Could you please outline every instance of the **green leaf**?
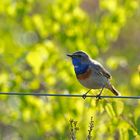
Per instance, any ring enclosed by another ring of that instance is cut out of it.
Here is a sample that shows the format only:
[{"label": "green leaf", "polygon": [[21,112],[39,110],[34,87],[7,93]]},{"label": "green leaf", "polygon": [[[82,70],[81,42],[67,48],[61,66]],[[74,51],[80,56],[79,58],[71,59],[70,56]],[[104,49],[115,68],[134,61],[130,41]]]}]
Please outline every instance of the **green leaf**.
[{"label": "green leaf", "polygon": [[115,112],[111,104],[112,103],[109,103],[105,105],[105,109],[110,117],[112,118],[116,117]]},{"label": "green leaf", "polygon": [[115,112],[118,116],[121,115],[124,109],[124,103],[121,101],[115,101],[117,102],[113,102],[113,104],[112,104]]},{"label": "green leaf", "polygon": [[134,140],[135,137],[132,130],[130,129],[128,130],[129,140]]},{"label": "green leaf", "polygon": [[139,135],[140,133],[140,117],[138,117],[136,121],[136,125]]}]

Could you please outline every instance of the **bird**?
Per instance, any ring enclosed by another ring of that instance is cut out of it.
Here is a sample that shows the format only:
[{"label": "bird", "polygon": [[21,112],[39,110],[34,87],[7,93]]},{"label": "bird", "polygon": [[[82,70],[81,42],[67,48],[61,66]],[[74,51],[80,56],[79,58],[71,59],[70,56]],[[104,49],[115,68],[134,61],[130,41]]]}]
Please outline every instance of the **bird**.
[{"label": "bird", "polygon": [[114,95],[119,96],[120,94],[111,83],[110,81],[111,77],[110,73],[98,62],[90,57],[86,52],[79,50],[81,51],[77,51],[71,54],[68,54],[66,55],[72,59],[72,65],[73,63],[75,73],[78,80],[83,86],[89,89],[82,97],[85,99],[87,94],[90,90],[95,89],[101,89],[99,94],[96,97],[99,99],[101,99],[101,95],[104,88],[105,88],[111,91]]}]

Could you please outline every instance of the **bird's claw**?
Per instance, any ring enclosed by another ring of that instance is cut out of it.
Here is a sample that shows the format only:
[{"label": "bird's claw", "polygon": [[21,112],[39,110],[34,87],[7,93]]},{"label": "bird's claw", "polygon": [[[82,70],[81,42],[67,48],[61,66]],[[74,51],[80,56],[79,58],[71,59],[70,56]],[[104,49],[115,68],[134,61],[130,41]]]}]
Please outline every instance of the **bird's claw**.
[{"label": "bird's claw", "polygon": [[88,94],[83,94],[82,97],[84,100],[87,96],[86,95]]},{"label": "bird's claw", "polygon": [[96,96],[97,100],[100,100],[101,99],[101,95],[99,94],[97,95]]}]

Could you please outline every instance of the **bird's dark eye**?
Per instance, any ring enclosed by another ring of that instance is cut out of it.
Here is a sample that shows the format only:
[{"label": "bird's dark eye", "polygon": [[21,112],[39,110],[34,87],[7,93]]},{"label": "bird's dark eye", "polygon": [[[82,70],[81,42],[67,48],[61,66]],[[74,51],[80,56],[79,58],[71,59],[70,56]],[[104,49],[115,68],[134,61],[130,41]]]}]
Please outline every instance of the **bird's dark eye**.
[{"label": "bird's dark eye", "polygon": [[80,58],[83,56],[80,55],[76,55]]}]

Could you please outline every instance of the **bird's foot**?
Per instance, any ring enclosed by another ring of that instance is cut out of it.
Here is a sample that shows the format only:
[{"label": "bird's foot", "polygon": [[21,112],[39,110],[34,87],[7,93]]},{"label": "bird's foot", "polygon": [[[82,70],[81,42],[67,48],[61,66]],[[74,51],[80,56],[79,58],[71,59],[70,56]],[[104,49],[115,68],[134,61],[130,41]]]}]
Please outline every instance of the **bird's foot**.
[{"label": "bird's foot", "polygon": [[101,94],[97,94],[99,95],[96,95],[97,100],[100,100],[101,98]]},{"label": "bird's foot", "polygon": [[86,99],[87,95],[86,97],[87,94],[86,93],[81,96],[83,97],[81,98]]},{"label": "bird's foot", "polygon": [[90,88],[86,93],[82,95],[82,97],[84,100],[87,96],[87,95],[91,90]]}]

